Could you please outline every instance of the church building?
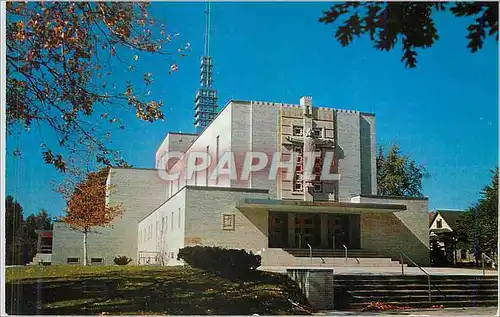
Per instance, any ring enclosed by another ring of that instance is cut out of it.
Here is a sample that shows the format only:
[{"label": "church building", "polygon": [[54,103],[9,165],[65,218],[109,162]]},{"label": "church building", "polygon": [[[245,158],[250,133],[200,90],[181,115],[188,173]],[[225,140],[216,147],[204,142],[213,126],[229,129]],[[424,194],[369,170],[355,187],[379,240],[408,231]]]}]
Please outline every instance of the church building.
[{"label": "church building", "polygon": [[[128,256],[137,264],[178,265],[177,254],[182,247],[197,245],[205,245],[248,250],[262,255],[262,266],[332,265],[395,266],[402,252],[421,266],[429,265],[428,199],[377,196],[375,114],[316,106],[311,97],[302,97],[297,104],[274,102],[231,100],[217,113],[217,92],[213,87],[213,63],[209,48],[210,12],[208,3],[205,51],[200,63],[200,84],[194,100],[194,124],[196,133],[168,133],[156,152],[154,168],[112,168],[109,173],[107,203],[124,206],[124,214],[113,221],[112,227],[99,229],[88,236],[88,259],[90,264],[112,264],[116,256]],[[53,231],[52,264],[83,263],[83,235],[61,222],[55,222]]]}]

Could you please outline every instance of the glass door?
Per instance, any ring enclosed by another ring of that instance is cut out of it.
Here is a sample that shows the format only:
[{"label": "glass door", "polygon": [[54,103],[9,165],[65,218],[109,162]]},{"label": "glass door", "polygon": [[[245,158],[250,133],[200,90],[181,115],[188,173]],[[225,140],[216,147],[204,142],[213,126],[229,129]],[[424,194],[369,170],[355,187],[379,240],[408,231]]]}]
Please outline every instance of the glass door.
[{"label": "glass door", "polygon": [[287,242],[288,237],[287,234],[287,214],[285,213],[269,212],[269,247],[286,247],[288,243]]},{"label": "glass door", "polygon": [[317,233],[315,229],[315,225],[316,223],[314,214],[295,214],[295,244],[297,248],[309,248],[308,243],[311,247],[315,247],[317,243],[317,236],[316,238]]},{"label": "glass door", "polygon": [[349,246],[350,242],[349,235],[349,215],[329,215],[328,220],[328,248],[339,249],[343,249],[343,245]]}]

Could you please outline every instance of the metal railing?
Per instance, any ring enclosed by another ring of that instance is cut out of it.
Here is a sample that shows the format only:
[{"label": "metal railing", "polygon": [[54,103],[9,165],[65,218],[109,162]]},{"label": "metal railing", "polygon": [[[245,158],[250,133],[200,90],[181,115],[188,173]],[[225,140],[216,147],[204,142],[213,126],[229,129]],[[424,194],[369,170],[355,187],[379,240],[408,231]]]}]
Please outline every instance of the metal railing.
[{"label": "metal railing", "polygon": [[[348,258],[348,250],[347,246],[343,243],[341,239],[338,239],[339,241],[342,245],[344,249],[344,256],[345,258],[344,260],[347,264]],[[335,236],[336,235],[331,236],[333,237],[333,247],[334,251],[336,249],[335,247],[335,243],[337,239]],[[359,263],[359,260],[358,261]]]},{"label": "metal railing", "polygon": [[492,263],[492,267],[495,268],[495,266],[498,266],[495,260],[486,254],[485,253],[481,253],[481,261],[482,265],[483,277],[485,274],[485,258],[489,259]]},{"label": "metal railing", "polygon": [[311,265],[313,261],[312,258],[312,248],[310,244],[308,243],[306,243],[309,248],[309,253],[310,261]]},{"label": "metal railing", "polygon": [[404,275],[404,258],[408,259],[411,263],[417,267],[423,272],[425,273],[427,277],[428,289],[428,299],[430,303],[431,301],[431,285],[438,290],[438,291],[442,296],[446,297],[446,295],[442,293],[442,292],[435,284],[431,283],[430,274],[419,265],[416,263],[408,256],[405,253],[401,252],[400,255],[401,265],[402,275]]}]

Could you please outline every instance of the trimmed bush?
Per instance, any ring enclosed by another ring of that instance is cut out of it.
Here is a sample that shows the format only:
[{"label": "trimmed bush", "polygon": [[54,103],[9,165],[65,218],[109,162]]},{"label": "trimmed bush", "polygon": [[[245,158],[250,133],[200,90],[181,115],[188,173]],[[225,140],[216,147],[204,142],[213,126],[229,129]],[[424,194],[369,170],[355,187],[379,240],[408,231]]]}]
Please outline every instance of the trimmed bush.
[{"label": "trimmed bush", "polygon": [[182,259],[191,266],[215,273],[221,277],[232,278],[244,278],[248,276],[258,268],[261,264],[261,256],[246,252],[246,250],[226,249],[218,247],[204,246],[191,246],[179,250],[178,259]]},{"label": "trimmed bush", "polygon": [[126,265],[132,261],[132,259],[127,257],[128,256],[118,256],[114,258],[114,263],[117,265]]}]

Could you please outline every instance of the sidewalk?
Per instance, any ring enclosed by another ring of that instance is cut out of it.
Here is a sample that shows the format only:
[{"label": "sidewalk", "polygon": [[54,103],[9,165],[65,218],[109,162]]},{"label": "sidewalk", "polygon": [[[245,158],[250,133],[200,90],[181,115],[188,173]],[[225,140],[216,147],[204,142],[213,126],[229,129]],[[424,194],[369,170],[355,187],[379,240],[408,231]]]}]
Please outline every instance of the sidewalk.
[{"label": "sidewalk", "polygon": [[419,316],[425,317],[438,316],[495,316],[497,311],[497,307],[468,307],[464,308],[424,309],[426,308],[416,309],[391,310],[376,312],[378,311],[367,311],[363,312],[359,311],[335,311],[320,313],[317,315],[332,316],[369,316],[392,315]]}]

